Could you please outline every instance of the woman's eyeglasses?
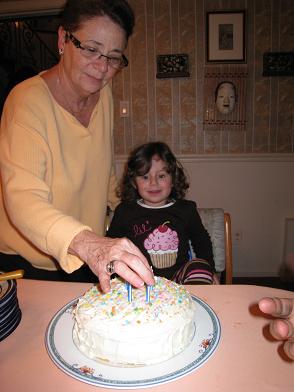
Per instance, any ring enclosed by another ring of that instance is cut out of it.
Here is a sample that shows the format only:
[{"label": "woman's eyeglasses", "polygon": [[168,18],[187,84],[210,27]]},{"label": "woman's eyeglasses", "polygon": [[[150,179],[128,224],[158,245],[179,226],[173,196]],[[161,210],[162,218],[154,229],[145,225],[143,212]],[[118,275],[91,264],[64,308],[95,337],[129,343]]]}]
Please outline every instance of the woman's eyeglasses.
[{"label": "woman's eyeglasses", "polygon": [[100,59],[104,57],[110,66],[116,69],[120,69],[126,67],[128,64],[128,58],[124,55],[117,57],[112,57],[104,55],[100,52],[98,45],[95,41],[86,41],[82,42],[77,39],[72,33],[66,32],[66,37],[70,39],[70,40],[76,48],[81,49],[81,52],[84,57],[92,61]]}]

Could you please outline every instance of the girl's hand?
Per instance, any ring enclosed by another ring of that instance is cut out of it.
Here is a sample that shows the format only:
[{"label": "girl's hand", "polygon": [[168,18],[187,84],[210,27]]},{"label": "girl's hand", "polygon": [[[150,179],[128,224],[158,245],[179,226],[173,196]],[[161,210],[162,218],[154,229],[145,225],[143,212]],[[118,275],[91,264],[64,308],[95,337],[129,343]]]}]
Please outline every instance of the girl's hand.
[{"label": "girl's hand", "polygon": [[275,339],[280,340],[286,340],[283,347],[286,354],[290,359],[294,360],[294,299],[284,298],[263,298],[258,303],[260,310],[264,313],[269,314],[278,318],[271,321],[270,324],[270,332]]},{"label": "girl's hand", "polygon": [[218,276],[214,273],[213,276],[213,285],[219,285],[220,283]]},{"label": "girl's hand", "polygon": [[90,231],[83,231],[74,238],[69,248],[69,253],[77,256],[87,264],[93,272],[99,279],[100,286],[103,292],[108,292],[110,289],[110,278],[109,265],[114,266],[112,273],[116,273],[137,288],[144,286],[145,283],[149,285],[154,285],[154,278],[152,270],[148,262],[137,247],[129,240],[125,238],[115,238],[99,237],[94,233]]}]

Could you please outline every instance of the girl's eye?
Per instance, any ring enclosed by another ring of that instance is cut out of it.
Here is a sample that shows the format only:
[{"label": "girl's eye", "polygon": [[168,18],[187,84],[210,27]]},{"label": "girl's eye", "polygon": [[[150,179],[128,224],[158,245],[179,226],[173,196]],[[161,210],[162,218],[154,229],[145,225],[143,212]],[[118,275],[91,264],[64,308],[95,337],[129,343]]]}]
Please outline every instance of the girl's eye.
[{"label": "girl's eye", "polygon": [[161,179],[163,179],[167,176],[164,174],[160,174],[159,177]]},{"label": "girl's eye", "polygon": [[148,175],[146,175],[142,176],[143,179],[146,180],[148,179]]}]

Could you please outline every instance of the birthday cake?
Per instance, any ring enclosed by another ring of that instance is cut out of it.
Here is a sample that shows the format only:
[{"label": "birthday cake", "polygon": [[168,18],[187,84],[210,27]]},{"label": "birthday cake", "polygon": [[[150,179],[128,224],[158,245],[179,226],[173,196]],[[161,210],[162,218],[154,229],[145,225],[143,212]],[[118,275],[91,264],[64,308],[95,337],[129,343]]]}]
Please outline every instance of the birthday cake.
[{"label": "birthday cake", "polygon": [[184,287],[164,278],[155,277],[155,284],[151,289],[147,298],[145,289],[132,289],[132,301],[128,296],[127,284],[118,278],[111,280],[111,291],[105,294],[101,292],[97,286],[92,286],[78,301],[73,311],[74,317],[73,339],[75,344],[82,353],[91,358],[119,366],[138,366],[154,364],[167,360],[184,350],[191,341],[195,330],[194,321],[194,304],[192,298]]}]

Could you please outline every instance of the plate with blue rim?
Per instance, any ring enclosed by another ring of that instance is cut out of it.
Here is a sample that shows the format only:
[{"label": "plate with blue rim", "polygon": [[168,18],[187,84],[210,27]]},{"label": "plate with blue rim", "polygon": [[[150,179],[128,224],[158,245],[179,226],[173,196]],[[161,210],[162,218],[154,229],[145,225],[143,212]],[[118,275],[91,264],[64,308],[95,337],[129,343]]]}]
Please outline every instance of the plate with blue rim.
[{"label": "plate with blue rim", "polygon": [[218,347],[221,335],[221,328],[219,320],[212,308],[205,302],[196,296],[191,295],[196,307],[194,322],[195,330],[193,338],[189,346],[176,356],[166,361],[153,365],[137,367],[120,367],[112,365],[92,360],[79,351],[73,342],[72,333],[74,323],[72,311],[78,299],[78,298],[71,301],[59,310],[52,318],[47,328],[45,336],[45,343],[48,354],[57,367],[70,376],[80,381],[93,385],[106,388],[123,389],[134,389],[150,387],[174,381],[195,371],[210,359]]},{"label": "plate with blue rim", "polygon": [[7,280],[5,281],[0,281],[0,312],[15,298],[16,294],[16,284],[15,280]]},{"label": "plate with blue rim", "polygon": [[[17,285],[15,280],[6,280],[4,281],[0,281],[0,342],[10,335],[17,327],[21,321],[22,315],[19,305],[17,297]],[[0,275],[2,272],[0,270]]]}]

